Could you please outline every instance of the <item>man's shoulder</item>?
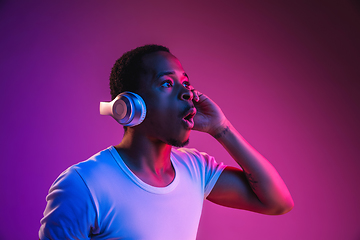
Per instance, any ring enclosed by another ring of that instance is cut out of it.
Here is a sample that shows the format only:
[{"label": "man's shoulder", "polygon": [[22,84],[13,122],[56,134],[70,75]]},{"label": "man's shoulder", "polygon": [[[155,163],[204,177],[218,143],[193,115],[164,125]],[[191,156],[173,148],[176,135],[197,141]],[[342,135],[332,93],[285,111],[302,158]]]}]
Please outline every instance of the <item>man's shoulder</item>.
[{"label": "man's shoulder", "polygon": [[195,164],[199,166],[208,167],[216,167],[220,165],[224,167],[223,163],[218,164],[214,157],[205,152],[199,151],[197,149],[193,148],[173,148],[172,151],[172,158],[182,163],[194,165]]},{"label": "man's shoulder", "polygon": [[172,148],[172,152],[173,156],[181,158],[189,158],[187,157],[196,158],[201,158],[201,159],[207,156],[208,156],[208,154],[204,152],[198,151],[197,149],[193,148],[187,148],[184,147],[180,148]]},{"label": "man's shoulder", "polygon": [[118,169],[118,166],[116,160],[115,161],[114,151],[116,151],[113,146],[110,147],[105,149],[95,154],[86,160],[78,163],[72,166],[71,168],[73,168],[85,181],[89,181],[89,179],[96,179],[101,178],[105,176]]},{"label": "man's shoulder", "polygon": [[115,163],[114,159],[111,153],[111,147],[108,148],[103,150],[95,154],[86,160],[73,165],[69,167],[58,176],[53,185],[61,181],[69,181],[73,182],[81,179],[85,182],[89,175],[94,177],[100,173],[108,171],[109,168],[113,167]]},{"label": "man's shoulder", "polygon": [[91,170],[91,169],[100,167],[103,165],[107,165],[113,161],[113,156],[111,152],[111,148],[113,147],[109,147],[95,154],[86,160],[78,163],[72,166],[73,168],[78,169],[84,169]]},{"label": "man's shoulder", "polygon": [[172,153],[179,154],[193,154],[191,155],[195,154],[200,153],[197,149],[193,148],[187,148],[183,147],[179,148],[172,147]]},{"label": "man's shoulder", "polygon": [[176,161],[183,165],[190,165],[194,167],[196,166],[201,168],[207,165],[209,160],[213,158],[206,153],[205,152],[201,152],[194,148],[173,148],[172,151],[172,157],[173,161]]}]

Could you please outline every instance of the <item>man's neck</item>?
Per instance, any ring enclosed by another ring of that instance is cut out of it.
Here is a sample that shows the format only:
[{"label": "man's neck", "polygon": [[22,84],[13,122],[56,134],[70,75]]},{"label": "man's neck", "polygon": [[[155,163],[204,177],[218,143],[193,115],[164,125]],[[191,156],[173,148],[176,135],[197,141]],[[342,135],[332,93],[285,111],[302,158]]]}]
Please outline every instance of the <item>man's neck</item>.
[{"label": "man's neck", "polygon": [[144,136],[131,133],[125,133],[123,140],[115,147],[124,162],[135,175],[145,182],[153,186],[164,187],[171,183],[175,175],[174,169],[170,160],[171,146],[165,143],[158,141],[154,141]]}]

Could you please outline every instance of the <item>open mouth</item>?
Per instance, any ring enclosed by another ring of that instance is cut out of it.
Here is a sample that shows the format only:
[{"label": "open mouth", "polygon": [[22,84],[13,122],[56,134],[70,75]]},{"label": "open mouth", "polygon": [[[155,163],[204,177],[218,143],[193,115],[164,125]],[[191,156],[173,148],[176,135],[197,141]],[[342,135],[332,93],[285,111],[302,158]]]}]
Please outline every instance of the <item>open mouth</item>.
[{"label": "open mouth", "polygon": [[195,115],[195,113],[192,113],[188,114],[188,115],[183,118],[188,121],[192,121]]},{"label": "open mouth", "polygon": [[183,122],[184,122],[187,129],[190,129],[194,127],[194,117],[196,113],[196,109],[195,108],[191,108],[186,114],[183,118]]}]

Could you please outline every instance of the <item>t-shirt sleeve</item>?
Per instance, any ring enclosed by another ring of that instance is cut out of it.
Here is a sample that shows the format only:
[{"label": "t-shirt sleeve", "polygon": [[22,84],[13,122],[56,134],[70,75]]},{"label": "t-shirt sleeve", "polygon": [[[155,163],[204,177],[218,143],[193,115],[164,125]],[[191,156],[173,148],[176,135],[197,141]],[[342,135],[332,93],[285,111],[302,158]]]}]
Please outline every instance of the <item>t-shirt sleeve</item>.
[{"label": "t-shirt sleeve", "polygon": [[208,196],[213,188],[222,172],[227,166],[222,163],[217,163],[214,157],[211,156],[204,152],[200,152],[194,148],[180,148],[176,150],[187,155],[187,157],[181,155],[178,157],[184,159],[188,158],[193,170],[192,173],[194,179],[201,183],[202,190],[205,198]]},{"label": "t-shirt sleeve", "polygon": [[74,168],[69,168],[61,174],[53,184],[50,189],[46,199],[47,201],[47,205],[44,212],[44,216],[41,220],[41,226],[39,232],[40,239],[89,239],[90,233],[97,226],[94,226],[96,215],[95,205],[93,204],[92,198],[88,189],[82,178]]},{"label": "t-shirt sleeve", "polygon": [[203,152],[199,152],[200,155],[203,159],[205,173],[204,171],[204,178],[205,182],[204,187],[204,198],[206,198],[210,193],[216,183],[222,172],[225,168],[226,166],[221,162],[220,164],[216,162],[215,158]]}]

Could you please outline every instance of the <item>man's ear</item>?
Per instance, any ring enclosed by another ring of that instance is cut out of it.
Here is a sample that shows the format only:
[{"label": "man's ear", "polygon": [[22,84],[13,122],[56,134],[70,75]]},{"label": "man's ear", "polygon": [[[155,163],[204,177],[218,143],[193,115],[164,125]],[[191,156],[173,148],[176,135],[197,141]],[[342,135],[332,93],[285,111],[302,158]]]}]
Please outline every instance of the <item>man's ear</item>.
[{"label": "man's ear", "polygon": [[138,94],[131,92],[122,92],[115,98],[110,102],[100,102],[100,115],[107,115],[111,116],[123,126],[135,126],[141,123],[145,119],[146,115],[146,106],[144,101]]}]

